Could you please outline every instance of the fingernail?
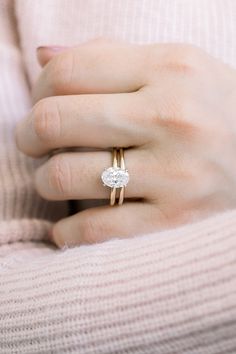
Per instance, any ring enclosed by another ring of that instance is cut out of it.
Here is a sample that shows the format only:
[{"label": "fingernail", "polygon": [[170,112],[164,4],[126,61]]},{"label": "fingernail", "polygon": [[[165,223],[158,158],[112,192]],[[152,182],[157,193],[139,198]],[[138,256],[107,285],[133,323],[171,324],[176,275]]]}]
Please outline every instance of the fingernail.
[{"label": "fingernail", "polygon": [[62,46],[39,46],[38,48],[37,46],[37,51],[42,50],[46,50],[44,49],[49,50],[55,52],[59,52],[64,50],[68,47]]}]

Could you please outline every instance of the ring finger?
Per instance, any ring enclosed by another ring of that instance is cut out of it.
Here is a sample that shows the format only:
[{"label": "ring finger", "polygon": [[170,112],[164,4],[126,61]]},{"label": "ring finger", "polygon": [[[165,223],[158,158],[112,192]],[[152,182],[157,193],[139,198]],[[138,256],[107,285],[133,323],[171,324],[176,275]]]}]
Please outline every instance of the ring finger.
[{"label": "ring finger", "polygon": [[[95,151],[93,152],[72,152],[62,153],[55,155],[39,168],[36,173],[36,187],[41,196],[47,199],[52,200],[85,199],[109,199],[110,195],[110,188],[103,186],[101,179],[101,174],[105,168],[109,168],[112,164],[111,151]],[[125,190],[125,196],[128,198],[148,198],[148,191],[150,191],[150,182],[153,171],[152,163],[148,163],[148,152],[144,149],[127,149],[125,152],[125,161],[126,167],[129,173],[131,182],[127,186]]]}]

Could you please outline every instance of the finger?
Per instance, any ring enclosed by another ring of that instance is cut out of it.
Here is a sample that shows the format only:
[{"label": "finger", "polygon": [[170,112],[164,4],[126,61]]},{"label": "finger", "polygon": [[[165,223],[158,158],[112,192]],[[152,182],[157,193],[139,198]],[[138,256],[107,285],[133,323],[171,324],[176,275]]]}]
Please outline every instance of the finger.
[{"label": "finger", "polygon": [[60,46],[42,46],[37,48],[37,52],[36,53],[39,64],[43,67],[44,66],[56,55],[68,49],[68,47]]},{"label": "finger", "polygon": [[[102,184],[101,175],[104,170],[112,165],[112,155],[110,151],[96,151],[92,152],[85,152],[63,153],[54,156],[41,166],[38,169],[35,176],[35,181],[37,190],[42,197],[49,200],[88,199],[109,199],[111,189]],[[129,198],[138,197],[146,197],[150,188],[150,180],[152,180],[153,168],[149,162],[150,160],[148,151],[132,149],[125,150],[125,164],[130,176],[130,181],[125,189],[125,197]]]},{"label": "finger", "polygon": [[98,243],[113,238],[125,238],[156,231],[166,227],[166,221],[156,205],[142,202],[127,202],[120,206],[103,206],[87,209],[65,219],[63,219],[56,223],[52,230],[52,238],[59,247],[67,246],[69,247],[84,244]]},{"label": "finger", "polygon": [[[66,50],[69,50],[73,47],[64,46],[60,46],[56,45],[58,46],[41,46],[37,48],[37,52],[36,53],[39,64],[43,67],[44,66],[56,55]],[[79,44],[81,45],[79,46],[84,45],[90,43],[90,44],[93,43],[104,42],[104,39],[99,38],[95,38],[88,41]],[[106,41],[107,43],[110,42],[114,42],[114,39],[108,39],[107,37]],[[124,43],[124,41],[116,39],[116,43]]]},{"label": "finger", "polygon": [[36,104],[26,119],[20,122],[17,127],[16,138],[19,149],[28,155],[36,157],[46,154],[51,150],[56,148],[71,147],[84,147],[107,148],[113,146],[121,146],[125,147],[144,144],[150,139],[150,132],[146,131],[145,124],[139,126],[139,122],[147,120],[150,109],[140,92],[124,94],[81,95],[52,97],[41,100],[38,104]]},{"label": "finger", "polygon": [[103,40],[91,41],[87,43],[63,52],[53,57],[44,68],[34,89],[33,96],[35,102],[44,97],[57,95],[87,93],[104,93],[127,92],[135,91],[146,84],[145,75],[147,71],[147,66],[146,59],[148,46],[143,46],[136,44],[127,44],[123,42],[114,42]]}]

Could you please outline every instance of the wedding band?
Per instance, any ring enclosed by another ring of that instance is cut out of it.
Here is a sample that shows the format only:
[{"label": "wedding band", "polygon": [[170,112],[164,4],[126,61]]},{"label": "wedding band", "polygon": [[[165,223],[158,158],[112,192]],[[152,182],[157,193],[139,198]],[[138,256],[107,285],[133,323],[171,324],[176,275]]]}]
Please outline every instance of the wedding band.
[{"label": "wedding band", "polygon": [[[122,147],[119,151],[119,156],[120,162],[119,160],[120,166],[120,168],[125,171],[125,167],[124,154],[123,148]],[[122,186],[120,190],[119,200],[118,204],[121,205],[123,204],[124,196],[124,194],[125,186]]]},{"label": "wedding band", "polygon": [[[116,189],[114,186],[112,189],[111,187],[110,200],[110,204],[112,207],[115,203],[116,199]],[[113,148],[113,168],[117,168],[118,166],[117,152],[118,152],[116,148]]]},{"label": "wedding band", "polygon": [[122,206],[124,199],[124,192],[125,188],[129,181],[129,175],[128,171],[125,167],[124,152],[123,148],[113,148],[112,155],[112,167],[107,168],[102,172],[101,177],[104,186],[107,186],[111,188],[110,199],[110,204],[111,206],[115,205],[116,201],[116,195],[117,189],[120,189],[119,199],[118,204]]}]

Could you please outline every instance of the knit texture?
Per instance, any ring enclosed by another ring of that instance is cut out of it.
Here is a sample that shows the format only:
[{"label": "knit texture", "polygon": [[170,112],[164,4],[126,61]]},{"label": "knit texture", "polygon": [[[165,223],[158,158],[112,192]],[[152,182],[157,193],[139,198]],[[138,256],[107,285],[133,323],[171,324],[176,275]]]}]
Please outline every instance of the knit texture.
[{"label": "knit texture", "polygon": [[115,239],[104,243],[59,250],[45,241],[48,229],[53,221],[68,213],[66,204],[47,202],[38,196],[33,186],[33,173],[42,160],[35,161],[18,152],[14,143],[14,129],[16,122],[23,118],[31,107],[30,90],[40,71],[35,54],[36,47],[44,45],[76,45],[89,39],[100,36],[119,38],[138,43],[167,42],[184,42],[196,44],[227,63],[236,66],[236,3],[230,0],[19,0],[0,0],[0,215],[0,354],[11,354],[57,353],[106,354],[124,353],[137,354],[236,354],[236,210],[226,211],[195,223],[169,230],[127,239]]}]

